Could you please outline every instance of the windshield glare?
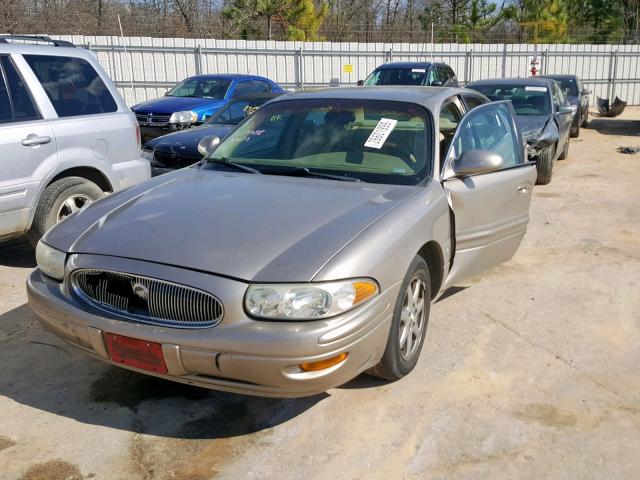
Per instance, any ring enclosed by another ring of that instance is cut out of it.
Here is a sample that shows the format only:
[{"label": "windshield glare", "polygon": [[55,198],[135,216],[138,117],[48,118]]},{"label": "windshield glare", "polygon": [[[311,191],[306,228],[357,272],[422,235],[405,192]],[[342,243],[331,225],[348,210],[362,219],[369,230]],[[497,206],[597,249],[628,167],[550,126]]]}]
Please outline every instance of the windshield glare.
[{"label": "windshield glare", "polygon": [[[430,172],[431,162],[431,121],[428,111],[417,105],[404,102],[330,99],[280,101],[263,107],[231,134],[211,155],[212,160],[225,160],[250,166],[264,173],[279,174],[305,169],[315,172],[353,177],[367,182],[414,185],[426,178]],[[206,168],[219,168],[214,163]]]},{"label": "windshield glare", "polygon": [[550,100],[547,87],[541,86],[531,86],[507,84],[499,84],[497,85],[474,85],[470,87],[482,93],[492,101],[511,100],[515,111],[517,115],[548,115],[550,112]]},{"label": "windshield glare", "polygon": [[388,68],[374,71],[363,84],[367,86],[392,85],[398,85],[421,86],[426,84],[427,68]]},{"label": "windshield glare", "polygon": [[192,97],[216,99],[223,99],[230,85],[231,81],[226,79],[199,79],[191,78],[185,80],[166,93],[167,96],[178,97]]},{"label": "windshield glare", "polygon": [[217,124],[234,125],[238,124],[247,117],[252,115],[264,103],[269,99],[252,99],[250,100],[239,100],[231,102],[230,104],[205,122],[207,124]]},{"label": "windshield glare", "polygon": [[566,95],[571,96],[578,96],[578,91],[576,83],[574,79],[570,78],[564,78],[559,80],[558,80],[561,86],[561,88]]}]

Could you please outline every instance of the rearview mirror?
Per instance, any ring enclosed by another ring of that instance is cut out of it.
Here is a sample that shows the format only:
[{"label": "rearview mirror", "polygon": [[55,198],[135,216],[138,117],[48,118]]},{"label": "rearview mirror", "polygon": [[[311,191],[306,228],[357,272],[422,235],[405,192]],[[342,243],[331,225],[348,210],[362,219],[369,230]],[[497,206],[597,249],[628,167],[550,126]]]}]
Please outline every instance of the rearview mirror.
[{"label": "rearview mirror", "polygon": [[357,82],[357,86],[363,86],[364,84],[364,80],[358,80]]},{"label": "rearview mirror", "polygon": [[434,80],[430,85],[435,87],[439,87],[443,85],[444,83],[443,81],[439,80]]},{"label": "rearview mirror", "polygon": [[585,95],[589,95],[593,92],[589,90],[585,88],[585,89],[582,90],[582,94]]},{"label": "rearview mirror", "polygon": [[477,149],[470,149],[463,152],[452,164],[452,168],[456,176],[460,177],[470,175],[494,172],[502,168],[504,164],[504,160],[502,156],[489,150]]},{"label": "rearview mirror", "polygon": [[207,136],[202,138],[198,144],[198,152],[204,157],[205,157],[212,153],[217,147],[221,143],[221,139],[217,136]]},{"label": "rearview mirror", "polygon": [[573,105],[561,105],[563,106],[559,106],[557,110],[559,114],[572,114],[576,112],[577,111],[577,107]]}]

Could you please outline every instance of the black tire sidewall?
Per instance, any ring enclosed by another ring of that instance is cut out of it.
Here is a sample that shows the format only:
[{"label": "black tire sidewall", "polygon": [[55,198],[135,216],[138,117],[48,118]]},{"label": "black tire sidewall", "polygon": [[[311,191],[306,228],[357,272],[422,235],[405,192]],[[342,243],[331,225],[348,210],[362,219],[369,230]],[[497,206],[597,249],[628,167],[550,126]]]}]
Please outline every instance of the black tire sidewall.
[{"label": "black tire sidewall", "polygon": [[[423,346],[429,319],[431,300],[431,281],[427,264],[421,257],[416,256],[412,261],[410,266],[401,285],[396,302],[387,343],[381,363],[384,373],[384,377],[392,379],[398,379],[406,375],[413,370],[419,359]],[[420,340],[420,344],[415,355],[409,362],[402,358],[399,345],[399,335],[400,319],[405,293],[408,285],[416,274],[419,274],[425,284],[425,323]]]},{"label": "black tire sidewall", "polygon": [[54,182],[45,189],[38,203],[31,228],[28,234],[29,241],[35,246],[39,240],[47,230],[57,224],[57,213],[63,202],[69,197],[75,194],[85,195],[94,201],[104,196],[104,192],[95,183],[80,177],[67,177]]}]

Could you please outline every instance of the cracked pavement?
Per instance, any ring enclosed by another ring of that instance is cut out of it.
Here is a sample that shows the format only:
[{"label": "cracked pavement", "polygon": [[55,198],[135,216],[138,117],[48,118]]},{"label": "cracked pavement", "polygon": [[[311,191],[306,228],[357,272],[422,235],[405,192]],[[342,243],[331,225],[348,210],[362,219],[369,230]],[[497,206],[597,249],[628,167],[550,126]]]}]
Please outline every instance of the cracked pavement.
[{"label": "cracked pavement", "polygon": [[131,373],[92,360],[40,328],[25,302],[24,281],[34,262],[32,251],[21,243],[0,245],[0,433],[0,477],[7,480],[64,479],[298,479],[502,479],[525,478],[566,479],[636,479],[640,477],[640,374],[640,188],[640,155],[617,154],[616,147],[640,143],[640,107],[631,107],[618,119],[592,119],[591,129],[582,129],[580,139],[572,140],[568,160],[557,162],[551,185],[535,187],[528,234],[513,260],[454,289],[432,306],[425,347],[415,372],[391,384],[363,375],[348,384],[312,398],[288,400],[252,398],[198,389]]}]

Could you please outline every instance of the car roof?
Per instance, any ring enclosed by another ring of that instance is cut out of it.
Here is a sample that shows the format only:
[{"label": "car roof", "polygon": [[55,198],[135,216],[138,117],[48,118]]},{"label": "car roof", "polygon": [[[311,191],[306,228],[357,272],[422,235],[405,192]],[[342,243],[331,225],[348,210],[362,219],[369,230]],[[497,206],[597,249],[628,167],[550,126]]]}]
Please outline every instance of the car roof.
[{"label": "car roof", "polygon": [[550,78],[544,78],[537,76],[536,77],[522,78],[523,77],[511,78],[491,79],[475,81],[468,84],[469,87],[484,85],[500,85],[507,84],[527,86],[543,86],[550,87],[550,86],[554,80]]},{"label": "car roof", "polygon": [[539,75],[540,78],[561,79],[576,79],[578,76],[574,74],[545,74],[543,75]]},{"label": "car roof", "polygon": [[267,99],[273,99],[284,94],[280,92],[275,93],[271,92],[263,92],[261,93],[256,93],[248,94],[236,97],[233,98],[233,102],[241,100]]},{"label": "car roof", "polygon": [[455,95],[464,93],[478,95],[477,91],[462,88],[444,87],[399,86],[373,86],[371,87],[346,87],[309,90],[286,94],[276,99],[275,102],[288,100],[327,99],[381,100],[412,103],[421,105],[430,110],[437,110],[443,102]]},{"label": "car roof", "polygon": [[398,68],[402,69],[413,68],[429,68],[435,62],[388,62],[377,67],[376,70],[385,69],[394,69]]},{"label": "car roof", "polygon": [[206,79],[213,79],[217,78],[228,79],[232,80],[235,79],[255,79],[266,80],[271,82],[272,81],[262,76],[247,74],[219,73],[221,74],[208,74],[192,75],[187,78]]}]

